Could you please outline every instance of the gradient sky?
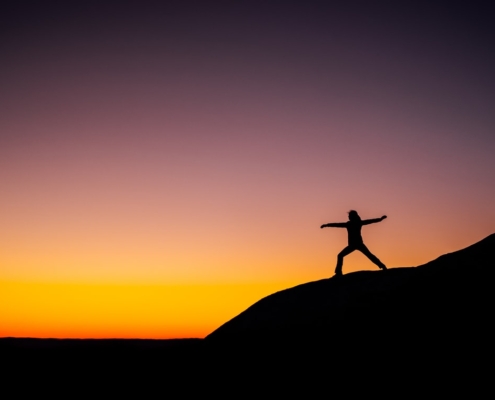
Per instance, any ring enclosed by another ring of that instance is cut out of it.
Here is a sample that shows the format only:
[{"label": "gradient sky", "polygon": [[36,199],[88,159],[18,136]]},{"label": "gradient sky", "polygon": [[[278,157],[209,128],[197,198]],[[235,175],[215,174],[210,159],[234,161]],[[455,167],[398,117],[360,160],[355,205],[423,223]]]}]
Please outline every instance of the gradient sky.
[{"label": "gradient sky", "polygon": [[[333,275],[337,253],[347,244],[345,229],[319,229],[322,223],[346,221],[348,209],[356,209],[364,219],[388,215],[386,221],[362,228],[365,244],[390,267],[414,266],[469,245],[495,232],[495,57],[493,11],[474,2],[444,7],[412,1],[409,6],[305,1],[186,2],[97,2],[85,1],[78,5],[61,2],[27,2],[2,8],[0,28],[0,336],[63,337],[135,337],[148,338],[203,337],[268,293]],[[358,252],[345,258],[344,272],[377,268]]]}]

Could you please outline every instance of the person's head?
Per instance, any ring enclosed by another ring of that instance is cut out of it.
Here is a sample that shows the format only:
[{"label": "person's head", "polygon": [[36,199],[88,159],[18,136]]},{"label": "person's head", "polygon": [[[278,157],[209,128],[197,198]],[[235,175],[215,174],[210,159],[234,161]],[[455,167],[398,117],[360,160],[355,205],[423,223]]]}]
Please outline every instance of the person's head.
[{"label": "person's head", "polygon": [[357,212],[358,211],[352,210],[351,209],[348,213],[349,220],[352,221],[360,221],[361,219]]}]

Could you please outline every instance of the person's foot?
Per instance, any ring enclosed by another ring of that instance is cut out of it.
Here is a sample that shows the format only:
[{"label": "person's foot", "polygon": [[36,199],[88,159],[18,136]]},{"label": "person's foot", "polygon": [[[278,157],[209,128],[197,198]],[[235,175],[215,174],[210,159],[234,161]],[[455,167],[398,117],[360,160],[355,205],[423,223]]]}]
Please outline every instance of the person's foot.
[{"label": "person's foot", "polygon": [[380,269],[385,270],[389,269],[384,265],[380,267]]},{"label": "person's foot", "polygon": [[338,277],[342,276],[342,271],[335,271],[334,277]]}]

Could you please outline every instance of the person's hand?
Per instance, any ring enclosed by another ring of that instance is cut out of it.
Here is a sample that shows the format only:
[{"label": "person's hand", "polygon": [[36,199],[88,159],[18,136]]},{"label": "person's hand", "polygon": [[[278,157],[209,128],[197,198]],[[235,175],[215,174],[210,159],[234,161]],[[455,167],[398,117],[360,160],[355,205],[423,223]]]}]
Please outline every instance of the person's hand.
[{"label": "person's hand", "polygon": [[385,216],[384,214],[381,218],[381,220],[383,220],[387,218],[386,214]]},{"label": "person's hand", "polygon": [[325,228],[326,226],[324,223],[323,226],[322,224],[320,228]]}]

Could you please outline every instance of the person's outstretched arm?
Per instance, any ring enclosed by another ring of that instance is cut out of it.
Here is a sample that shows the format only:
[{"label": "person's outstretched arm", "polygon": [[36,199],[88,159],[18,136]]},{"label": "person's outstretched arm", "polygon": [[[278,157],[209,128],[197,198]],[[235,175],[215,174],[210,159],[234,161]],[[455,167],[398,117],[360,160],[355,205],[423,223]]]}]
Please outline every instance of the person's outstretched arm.
[{"label": "person's outstretched arm", "polygon": [[346,223],[329,223],[327,224],[322,224],[320,228],[330,227],[334,227],[345,228],[346,227]]},{"label": "person's outstretched arm", "polygon": [[388,217],[385,215],[381,217],[380,218],[364,220],[362,221],[362,225],[366,225],[379,222]]}]

